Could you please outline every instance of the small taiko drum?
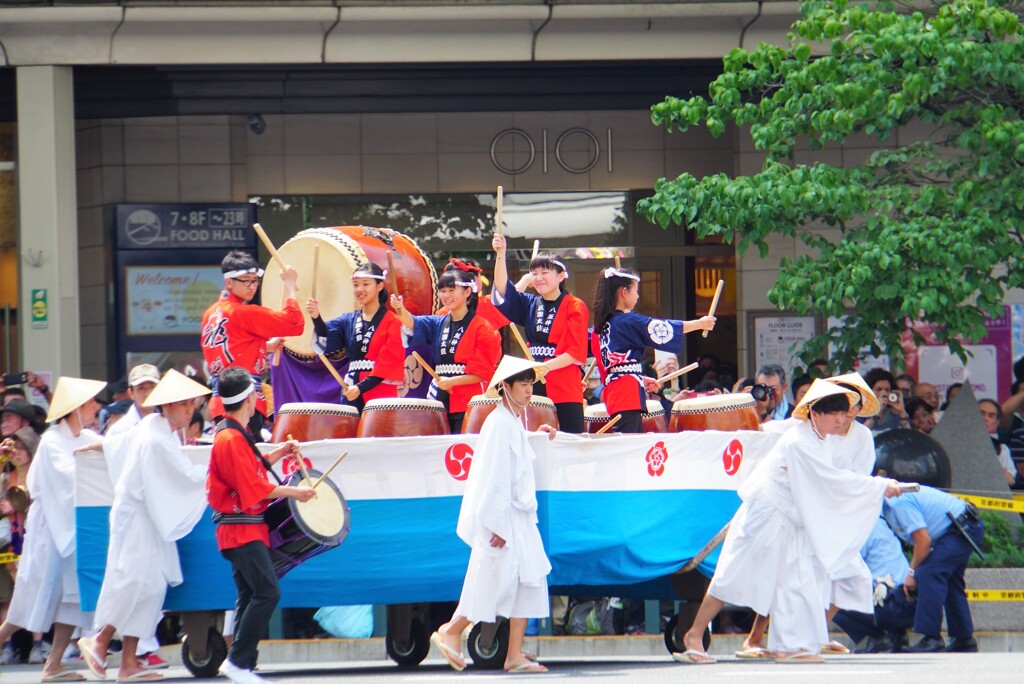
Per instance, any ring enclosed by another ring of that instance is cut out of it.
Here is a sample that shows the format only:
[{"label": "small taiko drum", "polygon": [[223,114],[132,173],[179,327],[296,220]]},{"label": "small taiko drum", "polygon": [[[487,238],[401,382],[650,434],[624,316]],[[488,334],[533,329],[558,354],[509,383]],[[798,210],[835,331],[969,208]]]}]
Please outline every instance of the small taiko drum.
[{"label": "small taiko drum", "polygon": [[301,442],[308,442],[326,439],[335,439],[352,438],[356,436],[359,422],[359,413],[356,408],[345,405],[322,403],[288,403],[281,406],[276,413],[271,442],[282,442],[288,439],[288,435]]},{"label": "small taiko drum", "polygon": [[[304,503],[292,498],[280,498],[270,504],[263,515],[270,532],[270,555],[278,578],[310,558],[340,545],[348,535],[350,528],[350,510],[339,488],[330,478],[325,478],[317,487],[317,496]],[[296,472],[289,477],[288,484],[297,485],[302,482],[302,473]],[[322,473],[310,468],[308,472],[314,483]]]},{"label": "small taiko drum", "polygon": [[[645,409],[642,413],[642,427],[644,433],[663,433],[668,431],[668,423],[663,406],[656,400],[647,400]],[[584,407],[584,420],[585,432],[589,434],[595,434],[610,421],[605,404],[601,403]]]},{"label": "small taiko drum", "polygon": [[[387,255],[391,254],[398,286],[407,310],[414,315],[432,314],[437,308],[436,275],[431,261],[412,239],[392,229],[358,226],[312,228],[300,231],[278,248],[281,260],[295,268],[307,284],[314,271],[314,260],[318,258],[316,273],[320,314],[325,321],[356,309],[351,276],[360,264],[369,261],[384,269],[388,268]],[[285,338],[283,347],[295,356],[315,360],[312,345],[312,321],[303,307],[305,326],[302,335]],[[282,283],[276,266],[271,264],[262,284],[262,300],[275,306],[281,301]],[[391,292],[391,274],[384,283]]]},{"label": "small taiko drum", "polygon": [[405,437],[429,435],[446,435],[450,433],[446,412],[441,402],[425,399],[394,398],[369,399],[364,408],[358,424],[357,437]]},{"label": "small taiko drum", "polygon": [[748,393],[710,395],[676,401],[672,408],[670,422],[670,432],[717,430],[721,431],[730,431],[745,430],[760,431],[761,425],[754,398]]},{"label": "small taiko drum", "polygon": [[[500,398],[491,398],[484,395],[476,395],[468,402],[463,421],[462,434],[478,434],[485,420],[501,402]],[[526,422],[528,431],[536,431],[545,424],[558,428],[557,412],[554,404],[549,398],[541,396],[533,396],[527,406],[526,411],[527,418]]]}]

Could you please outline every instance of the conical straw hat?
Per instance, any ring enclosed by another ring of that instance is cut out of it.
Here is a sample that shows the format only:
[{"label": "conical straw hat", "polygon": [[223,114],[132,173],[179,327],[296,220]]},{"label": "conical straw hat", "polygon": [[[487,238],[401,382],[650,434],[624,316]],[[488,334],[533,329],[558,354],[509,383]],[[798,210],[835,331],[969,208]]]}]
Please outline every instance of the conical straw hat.
[{"label": "conical straw hat", "polygon": [[[493,398],[498,396],[498,387],[500,383],[510,377],[527,370],[541,368],[543,364],[517,357],[506,355],[501,360],[486,390],[486,395]],[[538,378],[544,373],[539,373]]]},{"label": "conical straw hat", "polygon": [[149,395],[143,405],[145,407],[154,407],[186,400],[210,394],[211,390],[205,386],[191,379],[174,369],[170,369]]},{"label": "conical straw hat", "polygon": [[52,422],[69,414],[93,398],[106,387],[107,383],[103,381],[69,377],[64,376],[58,379],[50,405],[46,420]]},{"label": "conical straw hat", "polygon": [[813,404],[824,397],[839,394],[844,394],[848,396],[851,401],[857,397],[857,393],[843,388],[821,379],[815,379],[804,397],[794,410],[793,417],[803,420],[808,419],[808,414]]},{"label": "conical straw hat", "polygon": [[832,383],[842,383],[856,388],[861,397],[861,408],[857,416],[865,417],[869,417],[877,415],[880,409],[880,403],[877,397],[859,373],[853,372],[842,375],[826,378],[826,381]]}]

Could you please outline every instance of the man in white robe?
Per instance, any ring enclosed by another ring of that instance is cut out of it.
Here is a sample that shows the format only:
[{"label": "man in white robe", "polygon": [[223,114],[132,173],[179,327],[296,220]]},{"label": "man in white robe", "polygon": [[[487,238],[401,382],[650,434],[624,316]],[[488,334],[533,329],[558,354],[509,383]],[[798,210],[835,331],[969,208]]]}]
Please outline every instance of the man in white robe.
[{"label": "man in white robe", "polygon": [[[533,465],[534,453],[528,442],[523,413],[531,397],[533,384],[542,374],[540,364],[506,355],[499,365],[488,387],[488,395],[501,394],[502,402],[488,417],[482,426],[466,486],[457,527],[457,535],[472,549],[460,601],[451,620],[431,636],[431,641],[455,670],[463,670],[466,664],[461,652],[461,634],[472,622],[496,622],[499,616],[509,617],[510,629],[508,651],[504,665],[506,671],[516,673],[544,672],[547,668],[525,657],[522,648],[528,618],[549,616],[549,601],[546,578],[551,569],[538,528],[537,504]],[[544,424],[541,429],[554,438],[555,429]]]},{"label": "man in white robe", "polygon": [[793,414],[807,421],[787,431],[738,491],[743,502],[729,529],[712,582],[690,630],[684,635],[685,652],[674,656],[679,662],[701,664],[715,661],[702,650],[701,639],[709,621],[728,603],[750,607],[760,615],[772,615],[773,627],[769,635],[769,647],[781,661],[796,662],[819,660],[820,646],[828,641],[825,613],[830,578],[865,542],[885,496],[898,496],[900,486],[893,480],[865,476],[835,468],[830,455],[855,393],[820,380],[815,382]]},{"label": "man in white robe", "polygon": [[125,415],[112,425],[104,436],[102,448],[112,484],[117,484],[126,459],[133,429],[147,416],[152,413],[155,409],[146,405],[146,401],[161,379],[157,368],[150,364],[141,364],[130,371],[128,379],[128,393],[133,402],[132,406]]},{"label": "man in white robe", "polygon": [[74,450],[97,441],[99,435],[82,427],[94,421],[100,406],[93,398],[107,385],[101,381],[64,377],[58,380],[46,422],[59,421],[41,436],[38,448],[27,477],[27,486],[33,503],[26,520],[26,528],[18,579],[6,620],[0,627],[0,642],[6,641],[19,627],[34,632],[45,632],[54,627],[52,647],[43,668],[43,681],[69,681],[85,679],[80,674],[64,670],[61,661],[74,630],[91,626],[91,615],[83,612],[80,607],[75,556],[75,511],[74,507],[75,473]]},{"label": "man in white robe", "polygon": [[175,586],[183,582],[176,542],[190,532],[206,510],[205,482],[207,470],[205,466],[193,464],[181,451],[184,434],[195,408],[196,398],[210,393],[209,389],[171,369],[145,403],[160,410],[147,416],[134,428],[121,475],[115,487],[115,497],[110,516],[110,535],[106,570],[96,609],[95,624],[98,633],[94,638],[79,638],[78,645],[91,671],[98,676],[105,677],[105,661],[110,640],[118,629],[123,637],[124,647],[118,681],[147,681],[161,679],[161,674],[146,671],[136,655],[139,639],[153,639],[168,586]]}]

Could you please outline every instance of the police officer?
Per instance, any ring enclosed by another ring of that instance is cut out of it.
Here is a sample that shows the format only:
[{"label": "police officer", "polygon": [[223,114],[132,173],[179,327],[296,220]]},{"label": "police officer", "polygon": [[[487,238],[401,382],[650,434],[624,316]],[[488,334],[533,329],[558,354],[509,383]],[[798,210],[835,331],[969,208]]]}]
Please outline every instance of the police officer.
[{"label": "police officer", "polygon": [[[974,506],[933,488],[922,486],[920,490],[883,502],[883,516],[893,531],[904,543],[912,545],[913,551],[903,588],[908,598],[916,589],[918,602],[913,630],[923,635],[919,642],[906,650],[910,652],[977,652],[977,643],[973,636],[973,625],[965,591],[965,571],[971,552],[984,538],[984,526]],[[944,645],[940,635],[943,609],[945,609],[950,641]]]}]

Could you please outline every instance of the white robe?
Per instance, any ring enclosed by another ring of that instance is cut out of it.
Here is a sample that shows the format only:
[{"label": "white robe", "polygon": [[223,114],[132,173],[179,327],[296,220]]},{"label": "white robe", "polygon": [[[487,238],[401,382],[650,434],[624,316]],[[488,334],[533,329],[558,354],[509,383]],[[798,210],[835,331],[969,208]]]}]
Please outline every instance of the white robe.
[{"label": "white robe", "polygon": [[124,635],[145,638],[152,636],[162,614],[162,606],[168,585],[175,586],[183,581],[176,541],[190,532],[206,510],[205,481],[208,467],[194,464],[182,453],[180,440],[162,415],[150,414],[134,428],[121,475],[115,487],[115,497],[110,516],[110,536],[104,580],[97,603],[95,626],[114,625]]},{"label": "white robe", "polygon": [[100,436],[89,430],[84,430],[75,438],[65,422],[60,422],[46,431],[42,436],[27,477],[27,487],[33,503],[27,515],[23,553],[19,566],[18,579],[7,617],[9,622],[34,632],[47,632],[54,622],[84,627],[92,625],[91,614],[82,613],[80,606],[75,556],[75,472],[74,449],[94,443]]},{"label": "white robe", "polygon": [[830,576],[844,564],[851,549],[858,554],[876,519],[886,485],[886,479],[867,477],[834,467],[829,456],[838,439],[820,440],[806,422],[785,432],[762,463],[738,490],[743,502],[729,529],[708,593],[727,603],[747,606],[760,614],[773,616],[768,649],[780,651],[806,650],[816,652],[828,641],[825,612]]},{"label": "white robe", "polygon": [[143,418],[134,402],[128,412],[120,419],[112,425],[103,437],[103,451],[111,482],[116,485],[122,472],[130,444],[133,429],[141,422]]},{"label": "white robe", "polygon": [[[538,528],[536,489],[532,461],[535,456],[528,442],[525,428],[503,405],[499,405],[484,422],[478,438],[462,503],[457,529],[458,536],[472,548],[460,601],[455,613],[475,622],[494,622],[497,617],[546,617],[550,614],[546,577],[551,569]],[[503,548],[492,548],[489,542],[493,533],[507,541]]]}]

